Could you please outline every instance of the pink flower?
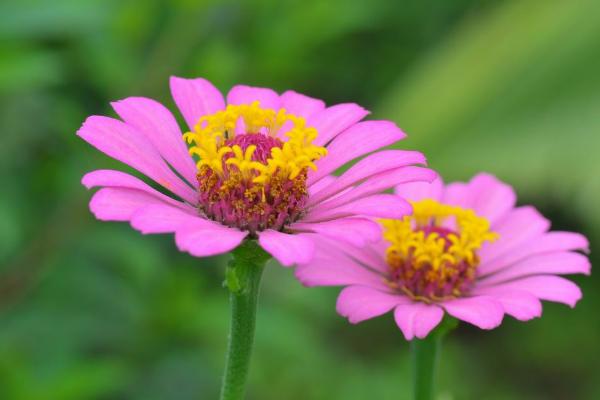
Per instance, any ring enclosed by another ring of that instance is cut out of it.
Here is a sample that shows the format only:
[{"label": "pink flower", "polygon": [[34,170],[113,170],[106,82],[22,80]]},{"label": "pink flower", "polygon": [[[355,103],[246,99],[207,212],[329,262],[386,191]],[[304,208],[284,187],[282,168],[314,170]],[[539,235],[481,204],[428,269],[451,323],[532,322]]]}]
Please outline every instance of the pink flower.
[{"label": "pink flower", "polygon": [[445,313],[484,329],[499,327],[505,313],[519,320],[525,321],[540,316],[542,311],[541,300],[559,302],[574,307],[582,293],[574,283],[557,275],[578,273],[589,274],[591,266],[587,258],[576,251],[588,251],[588,240],[578,233],[549,231],[550,223],[531,206],[515,207],[516,197],[511,187],[486,174],[479,174],[467,183],[452,183],[445,186],[438,178],[432,183],[406,183],[396,187],[396,194],[410,200],[414,207],[414,214],[400,219],[380,221],[384,228],[384,240],[359,249],[340,243],[321,240],[313,263],[299,266],[295,274],[306,286],[345,285],[337,301],[337,312],[356,323],[393,311],[396,322],[407,340],[426,337],[440,322]]},{"label": "pink flower", "polygon": [[[89,116],[77,134],[103,153],[132,167],[162,187],[160,191],[134,176],[116,170],[96,170],[84,176],[82,182],[87,188],[100,187],[90,202],[90,209],[99,220],[128,222],[141,233],[174,233],[178,248],[198,257],[214,255],[232,250],[246,238],[257,239],[260,245],[284,265],[310,261],[314,251],[314,242],[324,237],[355,245],[378,240],[382,229],[369,218],[399,218],[411,212],[411,206],[402,198],[382,192],[400,183],[435,179],[434,171],[412,164],[425,164],[425,159],[420,152],[395,150],[376,151],[404,138],[404,133],[393,123],[386,121],[361,121],[369,112],[355,104],[339,104],[327,108],[322,101],[291,91],[278,95],[274,90],[239,85],[229,90],[226,101],[218,90],[205,79],[185,79],[173,77],[170,83],[173,97],[190,129],[183,135],[173,115],[162,104],[147,98],[131,97],[111,104],[121,120],[102,116]],[[337,179],[330,175],[345,163],[364,157]],[[199,157],[196,163],[191,155]],[[187,148],[184,137],[191,146]]]}]

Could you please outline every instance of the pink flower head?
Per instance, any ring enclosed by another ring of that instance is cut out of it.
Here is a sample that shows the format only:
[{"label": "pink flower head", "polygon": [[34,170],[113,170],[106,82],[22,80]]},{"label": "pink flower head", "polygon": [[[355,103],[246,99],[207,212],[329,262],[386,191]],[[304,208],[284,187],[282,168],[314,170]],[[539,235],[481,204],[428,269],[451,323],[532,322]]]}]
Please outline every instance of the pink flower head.
[{"label": "pink flower head", "polygon": [[[132,226],[143,233],[174,233],[178,248],[195,256],[209,256],[233,250],[246,238],[257,239],[260,245],[284,265],[307,262],[312,258],[315,240],[325,237],[356,245],[378,240],[381,233],[379,225],[368,218],[399,218],[411,212],[410,204],[399,197],[382,192],[400,183],[435,179],[434,171],[412,164],[425,164],[425,159],[420,152],[395,150],[376,151],[404,138],[404,133],[393,123],[386,121],[361,121],[369,112],[355,104],[342,104],[326,107],[322,101],[291,91],[278,95],[274,90],[239,85],[232,88],[225,99],[219,91],[205,79],[185,79],[174,77],[170,81],[172,95],[190,130],[183,135],[174,117],[162,104],[147,98],[131,97],[111,104],[121,120],[102,116],[89,116],[77,134],[102,152],[134,168],[163,188],[161,192],[134,176],[116,170],[97,170],[85,175],[82,181],[87,188],[100,187],[90,202],[90,209],[98,219],[109,221],[129,221]],[[365,156],[337,179],[330,174],[351,160]]]},{"label": "pink flower head", "polygon": [[445,186],[438,178],[432,183],[406,183],[396,187],[396,194],[411,201],[414,208],[414,215],[390,220],[379,220],[384,229],[383,240],[359,249],[345,244],[321,240],[313,263],[299,266],[295,274],[306,286],[345,285],[337,301],[337,311],[355,324],[393,310],[396,322],[407,340],[426,337],[440,322],[445,313],[484,329],[499,327],[505,313],[519,320],[525,321],[540,316],[542,311],[541,300],[559,302],[574,307],[582,292],[574,283],[557,275],[579,273],[590,274],[589,259],[576,251],[588,251],[588,240],[578,233],[549,231],[550,223],[531,206],[515,207],[516,197],[511,187],[486,174],[479,174],[467,183],[452,183]]}]

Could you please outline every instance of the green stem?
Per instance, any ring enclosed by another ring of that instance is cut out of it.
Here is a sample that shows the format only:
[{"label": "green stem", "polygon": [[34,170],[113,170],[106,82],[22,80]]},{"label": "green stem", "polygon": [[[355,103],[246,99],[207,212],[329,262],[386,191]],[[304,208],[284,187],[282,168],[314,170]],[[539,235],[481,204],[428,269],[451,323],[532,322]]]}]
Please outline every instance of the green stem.
[{"label": "green stem", "polygon": [[434,398],[435,378],[439,360],[439,354],[443,337],[458,324],[457,320],[450,318],[445,318],[440,325],[423,340],[416,339],[411,342],[411,351],[413,367],[414,400],[431,400]]},{"label": "green stem", "polygon": [[264,267],[270,256],[253,241],[247,241],[233,251],[233,258],[230,262],[227,271],[225,285],[230,289],[231,318],[225,369],[221,389],[220,400],[240,400],[244,398],[247,378],[251,356],[254,337],[256,312],[261,278]]}]

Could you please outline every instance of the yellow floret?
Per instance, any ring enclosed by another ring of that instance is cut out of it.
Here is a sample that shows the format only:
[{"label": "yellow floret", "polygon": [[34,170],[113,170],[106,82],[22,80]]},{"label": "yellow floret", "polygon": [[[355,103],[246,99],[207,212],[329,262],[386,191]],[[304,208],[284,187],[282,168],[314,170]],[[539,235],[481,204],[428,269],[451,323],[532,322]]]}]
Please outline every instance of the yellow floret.
[{"label": "yellow floret", "polygon": [[[413,215],[405,217],[399,220],[381,220],[384,230],[384,237],[390,244],[387,250],[387,259],[399,259],[404,260],[410,257],[412,261],[412,267],[418,269],[426,266],[443,278],[445,274],[454,272],[452,268],[444,268],[464,261],[474,266],[478,263],[476,252],[486,242],[493,242],[498,238],[498,234],[490,231],[490,225],[487,219],[477,216],[472,210],[443,204],[427,199],[413,203]],[[427,234],[421,229],[430,226],[438,226],[449,219],[453,220],[455,233],[450,233],[444,238],[435,232]],[[389,264],[397,264],[395,261]]]},{"label": "yellow floret", "polygon": [[[184,138],[189,144],[193,144],[189,151],[191,155],[199,156],[198,168],[206,165],[219,174],[223,174],[223,156],[228,155],[226,165],[235,165],[245,177],[253,177],[254,183],[266,183],[275,174],[280,174],[292,180],[306,168],[316,169],[314,162],[327,154],[327,150],[323,147],[312,144],[318,134],[315,128],[306,127],[306,122],[303,118],[287,113],[285,109],[275,110],[261,108],[257,100],[251,104],[233,105],[228,105],[225,110],[201,118],[195,126],[194,131],[184,134]],[[235,137],[235,127],[243,120],[244,134],[265,134],[275,137],[284,125],[288,125],[289,129],[285,134],[288,138],[281,148],[277,147],[272,148],[270,157],[265,164],[251,160],[255,149],[249,146],[244,153],[239,146],[235,145],[231,147],[224,145],[227,140]]]}]

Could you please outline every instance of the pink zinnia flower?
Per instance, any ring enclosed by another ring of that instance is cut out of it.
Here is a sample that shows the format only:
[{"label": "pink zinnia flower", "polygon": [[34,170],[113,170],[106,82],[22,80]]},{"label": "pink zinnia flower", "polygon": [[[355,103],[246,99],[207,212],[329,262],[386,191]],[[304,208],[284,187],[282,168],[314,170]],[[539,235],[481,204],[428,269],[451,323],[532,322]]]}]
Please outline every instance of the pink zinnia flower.
[{"label": "pink zinnia flower", "polygon": [[479,174],[467,183],[452,183],[445,186],[438,178],[432,183],[413,183],[398,185],[396,194],[411,201],[415,214],[398,219],[380,221],[384,229],[384,240],[360,249],[331,241],[322,241],[312,263],[298,267],[297,276],[306,286],[345,285],[337,301],[337,311],[355,324],[393,310],[396,322],[407,340],[426,337],[440,322],[445,313],[484,329],[499,327],[505,313],[519,320],[525,321],[540,316],[542,311],[541,300],[560,302],[573,307],[581,297],[581,291],[574,283],[557,275],[579,273],[590,274],[589,259],[576,251],[588,251],[588,240],[578,233],[549,231],[551,223],[530,206],[515,207],[516,197],[511,187],[486,174]]},{"label": "pink zinnia flower", "polygon": [[[315,237],[327,237],[358,246],[380,238],[380,226],[366,217],[399,218],[411,212],[411,206],[400,197],[380,193],[399,183],[435,179],[432,170],[411,165],[426,163],[420,152],[395,150],[376,151],[404,138],[404,134],[392,121],[361,121],[369,112],[355,104],[339,104],[327,108],[322,101],[291,91],[278,95],[274,90],[239,85],[232,88],[225,99],[213,85],[204,79],[185,79],[173,77],[170,82],[173,97],[190,129],[183,135],[173,115],[161,104],[148,98],[132,97],[111,104],[121,120],[102,116],[89,117],[78,132],[79,136],[101,151],[141,172],[163,188],[162,192],[131,175],[116,170],[97,170],[85,175],[82,182],[87,187],[102,187],[90,201],[90,209],[98,219],[110,221],[129,221],[134,228],[144,233],[174,233],[177,246],[195,256],[209,256],[233,250],[246,238],[258,239],[260,245],[284,265],[310,261],[313,253]],[[366,156],[335,180],[331,174],[349,161]],[[198,156],[197,164],[191,155]],[[191,146],[187,148],[184,137]]]}]

